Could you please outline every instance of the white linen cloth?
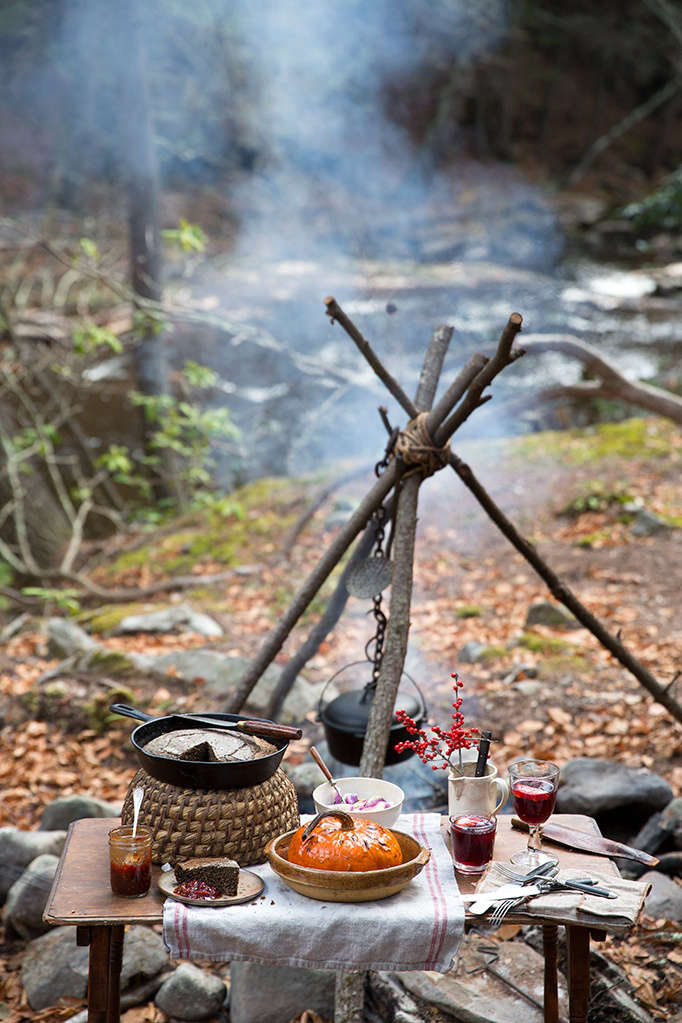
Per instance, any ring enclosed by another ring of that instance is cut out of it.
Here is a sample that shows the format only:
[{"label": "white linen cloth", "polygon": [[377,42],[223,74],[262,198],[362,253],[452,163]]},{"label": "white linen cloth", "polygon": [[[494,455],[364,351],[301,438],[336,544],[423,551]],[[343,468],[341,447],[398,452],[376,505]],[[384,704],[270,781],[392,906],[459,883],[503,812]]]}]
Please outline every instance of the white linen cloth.
[{"label": "white linen cloth", "polygon": [[163,917],[163,939],[173,959],[202,959],[219,962],[240,961],[336,970],[363,969],[448,971],[464,934],[464,912],[451,857],[440,831],[440,814],[402,814],[394,828],[409,834],[432,851],[428,864],[402,891],[382,900],[352,903],[324,902],[308,898],[289,888],[267,864],[247,867],[266,881],[263,895],[248,903],[213,908],[191,907],[170,898],[165,899]]}]

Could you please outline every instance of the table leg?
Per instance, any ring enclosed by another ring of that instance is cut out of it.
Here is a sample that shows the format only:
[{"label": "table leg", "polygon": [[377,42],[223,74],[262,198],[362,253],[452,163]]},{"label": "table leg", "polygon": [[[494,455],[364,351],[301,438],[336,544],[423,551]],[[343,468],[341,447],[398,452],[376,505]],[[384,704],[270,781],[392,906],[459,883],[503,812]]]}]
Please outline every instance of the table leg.
[{"label": "table leg", "polygon": [[89,947],[88,1002],[88,1023],[120,1023],[120,979],[124,932],[124,925],[99,925],[89,927],[77,926],[77,945]]},{"label": "table leg", "polygon": [[124,925],[114,925],[107,928],[110,933],[109,960],[108,965],[108,986],[107,1023],[120,1023],[120,983],[123,953],[124,931]]},{"label": "table leg", "polygon": [[544,1023],[558,1023],[559,1016],[558,999],[558,978],[557,971],[558,949],[558,925],[549,924],[542,927],[543,937],[544,969]]},{"label": "table leg", "polygon": [[587,1023],[590,979],[589,974],[589,954],[590,936],[588,928],[567,925],[568,973],[569,1003],[569,1017],[570,1023]]}]

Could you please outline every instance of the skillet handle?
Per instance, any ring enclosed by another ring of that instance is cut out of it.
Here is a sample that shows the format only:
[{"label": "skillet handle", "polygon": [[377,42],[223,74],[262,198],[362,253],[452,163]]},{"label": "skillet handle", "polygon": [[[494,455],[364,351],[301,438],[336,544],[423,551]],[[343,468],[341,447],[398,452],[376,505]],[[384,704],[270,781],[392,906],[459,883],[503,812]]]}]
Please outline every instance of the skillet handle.
[{"label": "skillet handle", "polygon": [[109,706],[111,712],[139,720],[145,722],[154,720],[154,716],[131,706],[123,704],[116,703]]},{"label": "skillet handle", "polygon": [[245,720],[240,720],[237,725],[238,729],[248,734],[291,740],[292,739],[300,739],[303,733],[301,729],[291,726],[284,725],[274,722],[269,722]]}]

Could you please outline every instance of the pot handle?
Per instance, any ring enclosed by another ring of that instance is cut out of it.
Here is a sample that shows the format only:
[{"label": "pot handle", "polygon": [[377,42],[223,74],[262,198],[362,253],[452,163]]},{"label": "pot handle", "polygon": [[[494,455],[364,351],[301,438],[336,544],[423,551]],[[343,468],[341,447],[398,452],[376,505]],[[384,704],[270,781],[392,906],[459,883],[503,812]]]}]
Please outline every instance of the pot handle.
[{"label": "pot handle", "polygon": [[[323,687],[318,699],[317,721],[322,720],[322,703],[325,692],[328,687],[345,669],[362,665],[366,666],[372,662],[366,661],[360,661],[352,662],[337,670],[327,681]],[[403,669],[402,675],[404,675],[413,686],[417,692],[421,705],[421,714],[422,718],[426,718],[428,711],[424,695],[416,681]],[[365,734],[365,730],[355,733],[355,737],[362,738]]]},{"label": "pot handle", "polygon": [[302,837],[302,841],[308,840],[311,836],[313,831],[323,818],[328,817],[338,817],[341,821],[341,831],[353,831],[355,826],[354,820],[351,815],[343,811],[333,810],[327,810],[317,814],[315,818],[309,822],[304,831]]},{"label": "pot handle", "polygon": [[115,703],[108,707],[111,712],[139,720],[145,722],[156,720],[154,716],[131,706],[123,704]]}]

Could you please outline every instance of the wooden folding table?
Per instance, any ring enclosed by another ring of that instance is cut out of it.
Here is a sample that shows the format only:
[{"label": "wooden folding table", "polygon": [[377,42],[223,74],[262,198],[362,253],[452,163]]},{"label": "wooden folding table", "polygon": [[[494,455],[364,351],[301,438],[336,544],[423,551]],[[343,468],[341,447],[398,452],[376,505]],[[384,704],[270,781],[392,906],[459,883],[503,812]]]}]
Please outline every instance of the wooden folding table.
[{"label": "wooden folding table", "polygon": [[[161,868],[154,867],[151,890],[144,898],[132,899],[114,896],[109,886],[108,831],[118,823],[115,819],[88,818],[77,821],[70,826],[43,917],[49,924],[77,926],[77,944],[89,947],[88,1023],[118,1023],[120,1016],[120,978],[125,925],[132,924],[159,924],[162,920],[163,898],[156,883]],[[630,930],[630,925],[608,921],[598,927],[580,920],[574,911],[567,911],[565,917],[548,919],[531,912],[516,912],[506,917],[509,922],[542,924],[545,965],[544,1023],[558,1023],[557,968],[557,925],[565,926],[567,938],[570,1023],[586,1023],[589,997],[589,939],[603,940],[607,933],[625,934]],[[553,847],[562,867],[576,867],[587,873],[596,869],[601,875],[619,877],[615,863],[605,858]],[[499,816],[494,858],[503,861],[524,845],[527,836],[512,830],[510,817]],[[578,815],[555,815],[556,821],[598,834],[597,824],[590,818]],[[475,890],[476,882],[459,879],[462,892]],[[381,901],[377,919],[378,926],[388,906]],[[229,963],[230,949],[225,949],[225,961]]]}]

